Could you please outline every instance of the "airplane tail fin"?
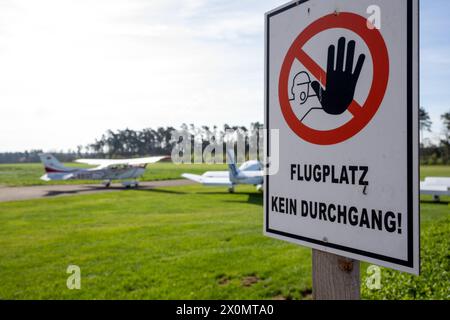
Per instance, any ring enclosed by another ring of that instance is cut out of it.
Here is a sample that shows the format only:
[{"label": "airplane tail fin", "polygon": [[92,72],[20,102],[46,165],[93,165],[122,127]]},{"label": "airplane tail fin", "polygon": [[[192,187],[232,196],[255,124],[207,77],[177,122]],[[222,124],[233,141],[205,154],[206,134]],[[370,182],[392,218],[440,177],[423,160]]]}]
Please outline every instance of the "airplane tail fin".
[{"label": "airplane tail fin", "polygon": [[230,179],[232,182],[236,179],[239,173],[239,169],[237,168],[236,161],[234,155],[234,151],[229,149],[227,150],[228,160],[228,165],[229,169]]},{"label": "airplane tail fin", "polygon": [[45,170],[48,174],[55,173],[66,173],[73,172],[73,169],[68,168],[66,167],[57,160],[53,155],[49,154],[39,154],[40,158],[42,163],[43,163]]}]

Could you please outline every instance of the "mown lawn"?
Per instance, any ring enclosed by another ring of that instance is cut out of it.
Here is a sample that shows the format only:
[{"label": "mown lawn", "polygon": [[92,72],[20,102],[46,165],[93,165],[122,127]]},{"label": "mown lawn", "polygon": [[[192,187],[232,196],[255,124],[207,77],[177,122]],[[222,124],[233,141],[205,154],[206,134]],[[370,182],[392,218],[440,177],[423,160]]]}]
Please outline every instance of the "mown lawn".
[{"label": "mown lawn", "polygon": [[[71,298],[94,299],[252,299],[284,297],[298,299],[308,295],[311,287],[310,251],[262,236],[262,196],[251,188],[240,188],[239,194],[229,194],[222,189],[204,189],[198,186],[147,191],[132,191],[0,204],[0,299],[66,299]],[[82,273],[82,290],[72,292],[66,288],[66,268],[71,264],[79,265]]]},{"label": "mown lawn", "polygon": [[369,290],[364,284],[366,280],[366,272],[368,264],[363,264],[363,281],[362,292],[364,297],[374,299],[439,299],[450,300],[450,206],[449,202],[450,198],[447,197],[443,202],[438,204],[432,203],[421,203],[421,275],[418,277],[384,268],[381,269],[381,290]]},{"label": "mown lawn", "polygon": [[450,166],[421,166],[420,173],[420,178],[422,182],[426,177],[450,177]]},{"label": "mown lawn", "polygon": [[[45,174],[42,164],[0,164],[0,185],[13,186],[26,186],[50,184],[54,185],[69,184],[83,184],[87,183],[92,184],[98,184],[98,181],[79,181],[75,180],[46,182],[39,179],[40,177]],[[225,170],[227,169],[226,165],[208,165],[202,164],[180,165],[176,165],[170,162],[162,162],[150,165],[149,165],[145,174],[140,180],[143,181],[151,181],[168,180],[181,179],[181,173],[188,173],[201,174],[206,171]],[[66,163],[65,166],[74,167],[86,168],[87,166],[71,163]]]},{"label": "mown lawn", "polygon": [[[39,179],[44,173],[42,164],[0,164],[0,185],[15,186],[26,186],[50,184],[57,185],[61,184],[100,183],[93,181],[64,181],[44,182]],[[208,165],[202,164],[180,165],[176,165],[170,162],[163,162],[149,165],[145,174],[140,180],[145,181],[152,181],[180,179],[182,173],[202,174],[206,171],[227,170],[226,165]],[[450,166],[421,166],[421,180],[428,176],[450,176]],[[77,167],[86,168],[86,166],[72,163],[64,164],[70,167]]]},{"label": "mown lawn", "polygon": [[[6,203],[0,203],[0,299],[311,299],[311,253],[308,249],[263,237],[262,196],[251,187],[240,187],[237,194],[229,194],[223,189],[206,189],[199,186],[189,186],[145,191],[136,190],[112,193]],[[362,268],[363,296],[367,299],[449,299],[450,210],[447,198],[443,204],[426,203],[422,205],[422,241],[423,275],[416,277],[382,269],[382,290],[369,291],[364,287],[366,264]],[[66,269],[71,264],[81,267],[81,290],[68,290]]]}]

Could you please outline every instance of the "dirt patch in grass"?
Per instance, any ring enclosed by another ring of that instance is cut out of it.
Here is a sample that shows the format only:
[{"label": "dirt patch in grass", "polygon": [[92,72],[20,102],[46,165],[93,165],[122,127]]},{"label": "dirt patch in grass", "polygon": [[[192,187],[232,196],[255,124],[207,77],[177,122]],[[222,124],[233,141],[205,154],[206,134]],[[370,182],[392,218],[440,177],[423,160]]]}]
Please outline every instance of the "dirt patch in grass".
[{"label": "dirt patch in grass", "polygon": [[224,275],[222,275],[218,277],[217,282],[219,285],[224,286],[229,284],[231,280],[228,276]]},{"label": "dirt patch in grass", "polygon": [[[286,295],[280,292],[277,292],[272,298],[272,300],[284,301],[297,300],[299,299],[297,294],[291,294],[289,293]],[[307,288],[307,289],[302,290],[299,292],[302,300],[312,300],[313,296],[312,295],[312,290],[311,288]]]},{"label": "dirt patch in grass", "polygon": [[311,288],[306,288],[308,289],[303,290],[300,292],[302,297],[303,298],[308,300],[312,300],[313,297],[313,293]]},{"label": "dirt patch in grass", "polygon": [[273,296],[272,300],[281,301],[291,300],[290,297],[287,297],[282,295],[278,295],[274,297]]},{"label": "dirt patch in grass", "polygon": [[257,276],[253,275],[252,276],[248,276],[243,278],[241,284],[242,282],[242,286],[246,287],[250,287],[255,284],[259,282],[260,280]]}]

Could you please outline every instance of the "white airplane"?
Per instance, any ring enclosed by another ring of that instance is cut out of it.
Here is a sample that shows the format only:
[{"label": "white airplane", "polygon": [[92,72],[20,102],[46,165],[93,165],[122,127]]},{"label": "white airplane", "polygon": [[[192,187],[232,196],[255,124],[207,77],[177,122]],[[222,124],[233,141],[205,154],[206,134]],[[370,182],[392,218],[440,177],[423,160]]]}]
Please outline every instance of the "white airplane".
[{"label": "white airplane", "polygon": [[183,177],[192,181],[203,184],[205,186],[221,186],[228,187],[229,193],[234,193],[236,185],[245,184],[250,185],[254,185],[258,191],[263,191],[263,181],[264,173],[262,164],[258,161],[254,160],[245,162],[238,169],[233,156],[228,150],[228,156],[231,163],[228,164],[229,170],[227,171],[213,171],[205,172],[202,176],[198,175],[186,173],[182,174]]},{"label": "white airplane", "polygon": [[[97,166],[89,169],[77,168],[69,168],[60,163],[52,154],[40,154],[41,161],[44,165],[46,174],[40,178],[45,181],[78,180],[103,180],[104,187],[110,187],[112,180],[123,180],[122,185],[128,188],[134,187],[138,187],[138,181],[135,180],[145,173],[146,165],[155,163],[167,158],[166,156],[132,159],[109,160],[107,159],[80,159],[75,161],[79,163]],[[135,179],[130,182],[129,179]]]}]

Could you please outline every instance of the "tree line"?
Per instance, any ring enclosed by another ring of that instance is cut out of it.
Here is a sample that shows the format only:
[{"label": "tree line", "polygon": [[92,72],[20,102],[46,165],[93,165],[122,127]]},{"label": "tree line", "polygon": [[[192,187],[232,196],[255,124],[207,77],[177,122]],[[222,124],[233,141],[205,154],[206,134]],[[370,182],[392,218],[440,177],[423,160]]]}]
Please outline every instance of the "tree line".
[{"label": "tree line", "polygon": [[[40,162],[39,154],[44,152],[41,150],[28,150],[30,151],[18,152],[6,152],[0,153],[0,163],[6,164],[21,163],[35,163]],[[78,154],[75,152],[70,150],[68,151],[62,151],[52,152],[53,155],[63,162],[71,162],[77,158],[78,158]]]},{"label": "tree line", "polygon": [[[214,137],[224,137],[227,130],[231,130],[245,134],[249,134],[263,127],[261,123],[257,122],[251,124],[249,128],[242,126],[231,126],[227,124],[221,127],[213,126],[199,126],[183,124],[179,128],[169,127],[148,128],[141,130],[126,129],[113,131],[109,130],[94,142],[84,146],[78,146],[76,150],[58,151],[52,153],[61,161],[69,162],[79,158],[118,158],[144,156],[170,155],[174,146],[178,142],[172,140],[172,132],[175,130],[183,132],[195,137],[197,143],[201,144],[203,149],[208,145]],[[420,163],[432,165],[441,164],[450,165],[450,111],[440,116],[445,127],[439,142],[433,142],[424,138],[424,133],[431,130],[432,123],[428,113],[424,108],[420,108],[419,116],[421,141],[420,146]],[[0,163],[34,163],[40,161],[39,155],[43,150],[31,150],[23,152],[0,153]],[[246,139],[245,143],[247,151],[249,143]],[[220,142],[224,144],[225,140]]]},{"label": "tree line", "polygon": [[421,164],[430,165],[450,165],[450,112],[445,113],[441,117],[443,124],[443,130],[442,135],[439,142],[433,142],[429,140],[424,138],[424,132],[430,132],[431,130],[432,122],[427,111],[423,108],[420,108],[419,116],[420,124],[420,133],[421,137],[420,150],[420,160]]},{"label": "tree line", "polygon": [[[242,126],[231,126],[227,124],[219,128],[218,126],[199,126],[183,124],[178,128],[170,127],[146,128],[142,130],[135,130],[127,129],[114,131],[110,129],[93,142],[85,146],[78,146],[77,150],[59,151],[53,153],[57,158],[64,162],[70,162],[78,158],[110,158],[112,159],[134,157],[164,155],[170,155],[174,146],[178,141],[174,141],[171,134],[175,131],[182,132],[194,138],[196,143],[200,143],[203,149],[213,141],[225,145],[226,131],[231,130],[244,134],[248,134],[264,127],[260,122],[251,123],[249,128]],[[34,163],[40,161],[39,154],[43,152],[42,150],[29,150],[31,151],[20,152],[0,153],[0,163]],[[249,140],[245,141],[246,150],[248,150]]]}]

